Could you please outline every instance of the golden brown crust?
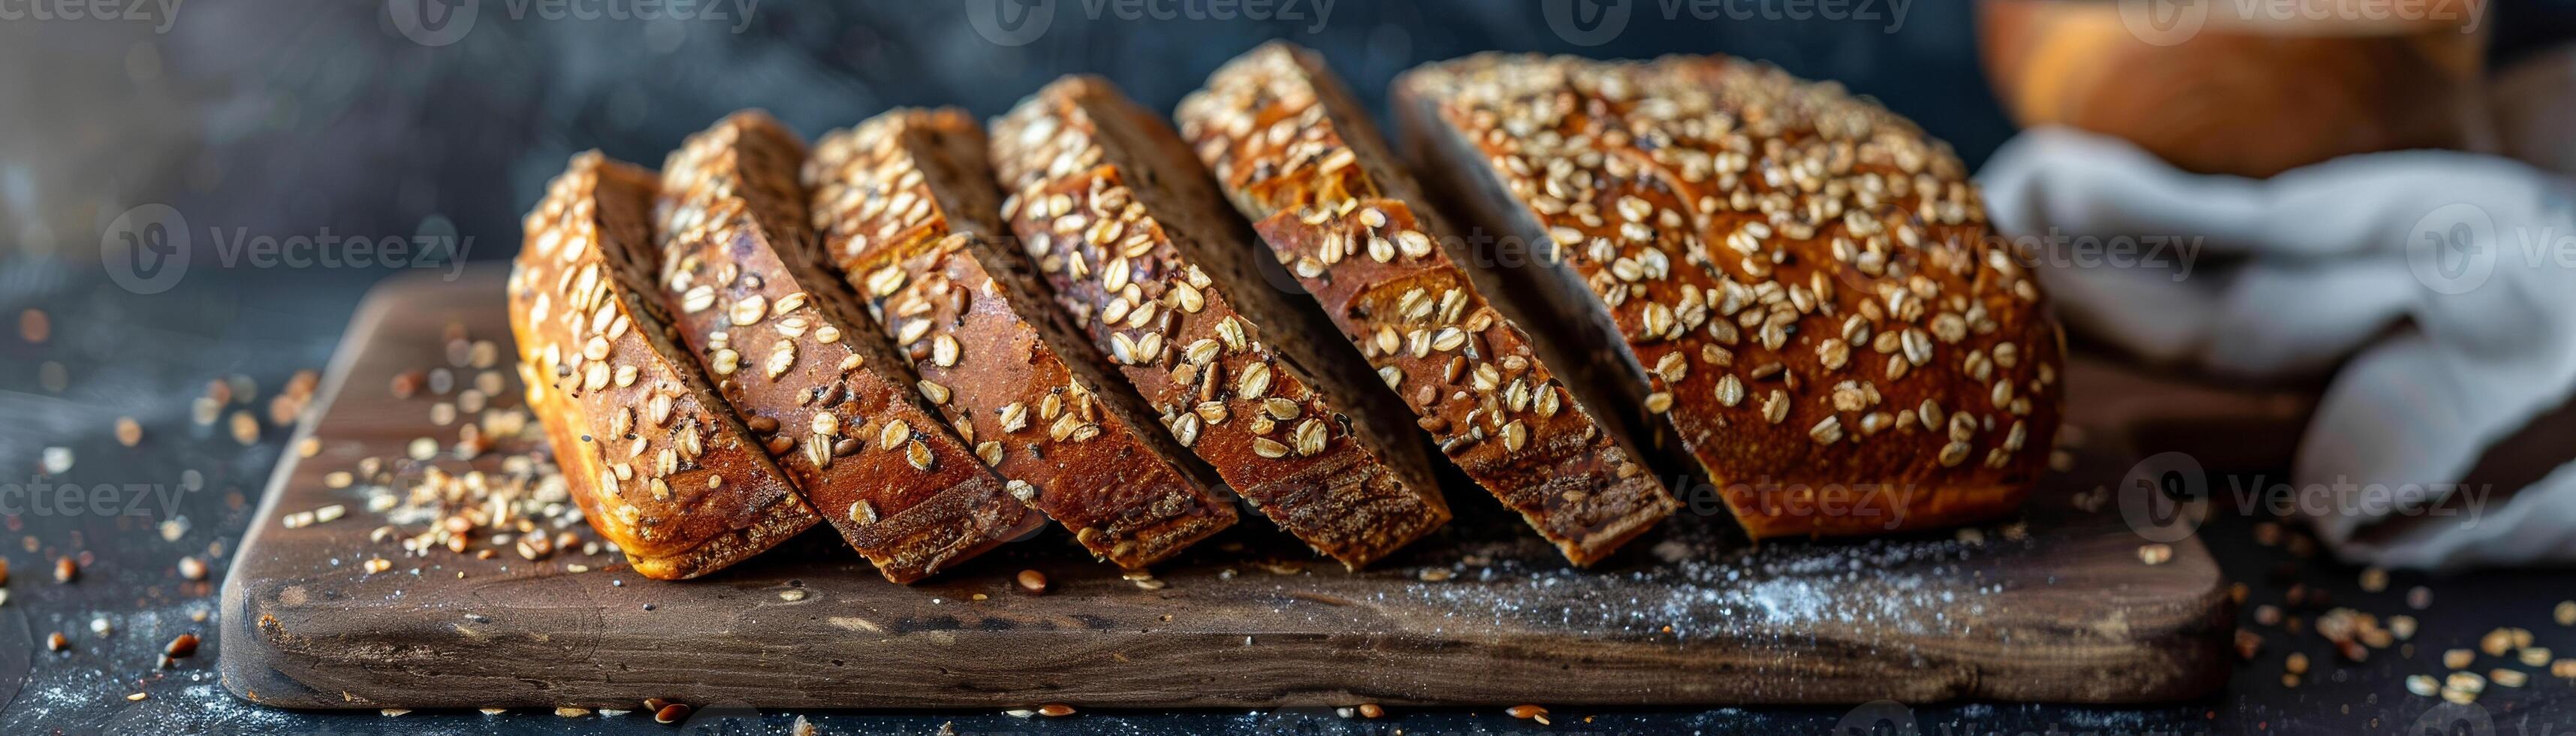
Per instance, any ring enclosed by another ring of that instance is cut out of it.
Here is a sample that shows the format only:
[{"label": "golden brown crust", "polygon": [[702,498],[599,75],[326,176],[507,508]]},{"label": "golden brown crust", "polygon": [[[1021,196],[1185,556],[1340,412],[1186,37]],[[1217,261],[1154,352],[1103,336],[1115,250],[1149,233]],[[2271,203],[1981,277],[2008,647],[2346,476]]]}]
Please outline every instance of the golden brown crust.
[{"label": "golden brown crust", "polygon": [[1419,434],[1368,400],[1383,392],[1361,370],[1307,344],[1299,324],[1263,331],[1262,321],[1294,322],[1297,307],[1252,273],[1247,229],[1225,207],[1175,134],[1098,78],[1076,76],[1051,84],[995,123],[994,160],[1008,192],[1002,214],[1036,259],[1063,307],[1161,415],[1174,434],[1271,519],[1318,551],[1357,568],[1445,524],[1450,514],[1436,487]]},{"label": "golden brown crust", "polygon": [[693,137],[667,161],[656,211],[661,246],[656,263],[660,299],[674,315],[683,337],[736,410],[824,517],[891,581],[912,582],[1033,530],[1042,520],[1027,510],[922,401],[941,387],[919,381],[840,282],[817,264],[798,170],[804,158],[802,141],[764,114],[745,111]]},{"label": "golden brown crust", "polygon": [[1447,249],[1466,247],[1422,202],[1418,192],[1317,57],[1283,42],[1271,42],[1225,65],[1178,108],[1181,131],[1270,247],[1415,414],[1453,462],[1579,565],[1595,562],[1672,513],[1679,505],[1629,447],[1558,379],[1511,318],[1486,301],[1484,290]]},{"label": "golden brown crust", "polygon": [[985,242],[997,217],[982,129],[959,110],[895,110],[821,139],[804,171],[823,248],[925,380],[946,386],[954,396],[940,406],[956,432],[1005,478],[1012,493],[1068,528],[1084,548],[1129,570],[1146,567],[1236,522],[1234,507],[1212,489],[1216,479],[1170,437],[1132,391],[1110,375],[1104,358],[1049,305],[1023,256],[1001,244]]},{"label": "golden brown crust", "polygon": [[[1718,57],[1670,57],[1647,63],[1488,54],[1416,68],[1398,82],[1399,111],[1430,170],[1498,229],[1534,241],[1543,281],[1572,287],[1553,294],[1556,308],[1613,324],[1626,341],[1621,362],[1650,422],[1679,436],[1753,536],[1871,533],[1955,523],[2010,512],[2042,473],[2058,419],[2060,344],[2037,285],[1988,229],[1974,188],[1956,157],[1909,123],[1832,85],[1801,82],[1774,68]],[[1838,491],[1881,490],[1858,507],[1820,503]]]},{"label": "golden brown crust", "polygon": [[638,573],[663,580],[696,577],[758,553],[814,524],[817,518],[792,491],[791,484],[716,396],[696,364],[678,349],[660,312],[642,294],[651,286],[609,261],[616,253],[648,248],[649,206],[656,189],[652,173],[590,152],[576,156],[525,220],[526,240],[507,287],[523,382],[532,408],[545,427],[573,497],[600,535],[621,547]]}]

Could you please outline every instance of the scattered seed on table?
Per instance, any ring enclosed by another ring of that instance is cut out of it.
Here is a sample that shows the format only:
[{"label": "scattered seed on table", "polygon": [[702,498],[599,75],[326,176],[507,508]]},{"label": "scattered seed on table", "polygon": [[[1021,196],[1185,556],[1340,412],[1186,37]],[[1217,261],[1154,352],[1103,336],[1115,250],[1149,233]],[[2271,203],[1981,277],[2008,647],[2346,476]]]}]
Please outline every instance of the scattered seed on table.
[{"label": "scattered seed on table", "polygon": [[58,557],[54,572],[55,579],[61,583],[70,583],[78,577],[78,565],[71,556]]},{"label": "scattered seed on table", "polygon": [[164,655],[176,659],[192,657],[196,652],[200,643],[199,637],[192,633],[181,633],[165,646]]},{"label": "scattered seed on table", "polygon": [[2475,658],[2475,653],[2467,649],[2452,649],[2445,652],[2443,658],[2443,663],[2446,668],[2454,670],[2464,669],[2472,664]]},{"label": "scattered seed on table", "polygon": [[655,710],[654,719],[657,723],[666,724],[673,724],[681,722],[688,718],[691,712],[690,706],[678,703],[669,703]]},{"label": "scattered seed on table", "polygon": [[142,427],[137,420],[129,416],[124,416],[117,419],[115,423],[115,435],[120,444],[127,447],[135,447],[141,442],[143,433]]},{"label": "scattered seed on table", "polygon": [[19,333],[22,339],[31,344],[42,344],[48,341],[50,334],[50,320],[48,314],[41,309],[29,308],[21,312],[18,323]]},{"label": "scattered seed on table", "polygon": [[1044,574],[1034,569],[1025,569],[1016,574],[1017,587],[1022,591],[1031,595],[1041,595],[1047,592],[1049,583]]},{"label": "scattered seed on table", "polygon": [[2169,562],[2173,555],[2173,549],[2168,545],[2159,543],[2144,545],[2138,548],[2138,555],[2141,561],[2150,566],[2159,565]]},{"label": "scattered seed on table", "polygon": [[260,438],[260,427],[256,417],[246,410],[237,410],[231,414],[229,421],[229,430],[232,437],[237,443],[246,446],[256,444]]}]

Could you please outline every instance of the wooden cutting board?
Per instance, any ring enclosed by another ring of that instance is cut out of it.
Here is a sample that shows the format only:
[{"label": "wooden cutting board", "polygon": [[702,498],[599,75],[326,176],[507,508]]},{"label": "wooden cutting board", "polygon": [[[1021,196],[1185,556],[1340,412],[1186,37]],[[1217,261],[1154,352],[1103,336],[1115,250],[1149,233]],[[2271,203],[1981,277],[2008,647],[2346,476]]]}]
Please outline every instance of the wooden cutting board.
[{"label": "wooden cutting board", "polygon": [[[1317,559],[1255,517],[1161,569],[1144,585],[1086,557],[1058,529],[909,588],[887,583],[828,534],[818,532],[709,578],[676,583],[642,579],[610,555],[559,554],[532,562],[506,548],[487,560],[441,550],[419,557],[368,537],[382,524],[357,487],[330,489],[324,477],[371,456],[400,458],[415,437],[455,438],[429,418],[441,396],[394,397],[394,374],[446,364],[445,335],[457,328],[508,347],[499,268],[453,280],[388,281],[360,309],[295,440],[318,439],[318,453],[280,462],[223,590],[222,683],[249,701],[298,708],[633,707],[647,696],[708,706],[998,708],[1061,702],[1094,707],[1267,707],[1396,704],[1736,705],[1975,699],[2116,703],[2191,699],[2226,682],[2232,613],[2221,574],[2196,539],[2174,544],[2171,561],[2149,565],[2107,494],[2131,463],[2113,453],[2079,449],[2072,469],[2052,476],[2021,518],[1977,528],[1882,540],[1746,543],[1709,497],[1596,570],[1575,570],[1471,485],[1447,489],[1460,518],[1445,532],[1359,574]],[[1013,575],[1039,569],[1054,583],[1044,597],[1015,593]],[[347,517],[289,529],[283,517],[338,504]],[[498,469],[499,450],[471,461],[433,460],[451,472]],[[519,405],[515,377],[492,405]],[[2087,371],[2068,371],[2080,404]],[[392,567],[370,574],[364,561],[379,556]]]}]

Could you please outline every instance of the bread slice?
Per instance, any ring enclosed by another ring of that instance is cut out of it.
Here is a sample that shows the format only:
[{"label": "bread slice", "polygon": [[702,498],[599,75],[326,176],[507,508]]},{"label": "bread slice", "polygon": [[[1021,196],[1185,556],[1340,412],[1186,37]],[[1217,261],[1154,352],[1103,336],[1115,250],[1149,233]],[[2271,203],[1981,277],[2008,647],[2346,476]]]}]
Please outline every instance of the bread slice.
[{"label": "bread slice", "polygon": [[1007,493],[1002,482],[923,400],[946,400],[947,389],[919,379],[829,267],[810,260],[818,251],[798,173],[806,154],[801,140],[763,113],[743,111],[690,138],[666,163],[656,213],[658,295],[672,312],[691,351],[704,362],[725,396],[825,518],[890,580],[910,583],[1036,529],[1044,521]]},{"label": "bread slice", "polygon": [[1676,511],[1677,503],[1629,443],[1590,408],[1606,399],[1563,384],[1549,366],[1570,361],[1564,353],[1542,355],[1518,324],[1517,311],[1486,296],[1505,292],[1420,194],[1418,186],[1395,161],[1372,124],[1317,55],[1284,42],[1271,42],[1224,65],[1178,107],[1181,132],[1278,258],[1403,400],[1452,461],[1580,566],[1594,563]]},{"label": "bread slice", "polygon": [[1775,68],[1723,57],[1669,57],[1648,63],[1487,54],[1418,67],[1398,79],[1396,109],[1422,172],[1476,223],[1501,234],[1500,246],[1531,244],[1534,268],[1511,269],[1515,292],[1530,294],[1561,319],[1547,334],[1615,336],[1602,379],[1631,395],[1641,423],[1686,447],[1751,536],[1866,534],[1953,524],[2011,512],[2043,472],[2059,417],[2061,341],[2034,279],[1991,232],[1965,168],[1947,148],[1897,116],[1834,85],[1802,82]]},{"label": "bread slice", "polygon": [[571,495],[601,537],[618,545],[638,573],[661,580],[701,576],[755,554],[813,525],[818,518],[794,493],[790,482],[731,411],[690,356],[676,344],[669,322],[651,298],[651,276],[631,267],[625,257],[649,246],[650,206],[657,189],[652,172],[589,152],[576,155],[525,220],[525,243],[506,287],[521,376],[532,409],[544,426]]},{"label": "bread slice", "polygon": [[1450,513],[1435,484],[1429,449],[1400,404],[1310,305],[1291,301],[1292,280],[1270,281],[1246,223],[1229,210],[1209,177],[1169,127],[1097,77],[1075,76],[1053,82],[994,123],[993,159],[1008,192],[1002,212],[1072,318],[1112,359],[1173,432],[1258,509],[1314,549],[1356,569],[1445,524]]},{"label": "bread slice", "polygon": [[946,387],[952,397],[939,406],[956,432],[1005,478],[1012,493],[1072,531],[1078,544],[1124,568],[1141,569],[1233,524],[1238,516],[1213,473],[1173,439],[1097,350],[1053,307],[1026,257],[1000,240],[996,190],[980,125],[960,110],[899,109],[823,137],[804,168],[822,259],[832,260],[925,379]]}]

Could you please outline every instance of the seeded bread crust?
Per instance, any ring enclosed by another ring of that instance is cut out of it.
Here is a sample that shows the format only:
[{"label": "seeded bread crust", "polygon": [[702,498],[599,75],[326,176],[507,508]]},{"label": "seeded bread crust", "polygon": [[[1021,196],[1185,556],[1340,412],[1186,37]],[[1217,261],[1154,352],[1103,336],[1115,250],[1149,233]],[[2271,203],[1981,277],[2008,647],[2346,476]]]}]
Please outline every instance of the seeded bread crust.
[{"label": "seeded bread crust", "polygon": [[1465,244],[1422,201],[1417,185],[1394,161],[1376,130],[1316,55],[1283,42],[1271,42],[1227,64],[1178,107],[1181,132],[1276,255],[1417,416],[1450,459],[1580,566],[1592,564],[1674,512],[1678,504],[1633,450],[1559,381],[1512,318],[1485,298],[1495,289],[1488,274],[1470,272]]},{"label": "seeded bread crust", "polygon": [[1268,517],[1315,549],[1355,569],[1445,524],[1450,514],[1433,478],[1428,448],[1393,398],[1308,304],[1296,304],[1260,272],[1248,226],[1228,209],[1205,172],[1170,128],[1096,77],[1073,76],[1049,85],[994,123],[993,158],[1008,192],[1002,214],[1037,261],[1062,306],[1155,409],[1180,443],[1192,449]]},{"label": "seeded bread crust", "polygon": [[659,296],[676,317],[683,336],[733,406],[825,518],[889,580],[908,584],[1033,530],[1044,520],[1028,511],[922,401],[945,399],[945,388],[919,380],[829,268],[809,261],[816,249],[797,172],[805,157],[801,140],[763,113],[743,111],[692,137],[667,160],[657,210]]},{"label": "seeded bread crust", "polygon": [[2059,419],[2061,339],[2034,280],[1990,234],[1976,191],[1956,157],[1908,122],[1831,84],[1804,83],[1774,68],[1722,57],[1669,57],[1648,63],[1487,54],[1415,68],[1398,80],[1397,109],[1423,170],[1481,225],[1531,243],[1539,268],[1517,269],[1525,287],[1566,318],[1565,333],[1616,334],[1622,349],[1607,379],[1631,393],[1649,425],[1679,438],[1753,537],[1864,534],[1954,524],[2011,512],[2041,475]]},{"label": "seeded bread crust", "polygon": [[1142,569],[1236,522],[1231,501],[1215,492],[1216,476],[1174,440],[1100,354],[1051,304],[1024,255],[995,240],[998,200],[980,126],[960,110],[894,110],[822,138],[803,170],[824,257],[834,262],[925,380],[948,387],[953,398],[939,405],[956,433],[1007,480],[1009,491],[1073,532],[1076,541],[1095,555],[1129,569]]},{"label": "seeded bread crust", "polygon": [[700,576],[761,552],[813,525],[818,517],[794,494],[790,482],[711,388],[708,379],[678,345],[666,318],[648,296],[652,284],[608,258],[649,247],[649,207],[656,190],[653,173],[591,152],[576,155],[524,221],[526,240],[506,287],[522,380],[533,412],[541,419],[572,496],[596,531],[623,550],[637,573],[660,580]]}]

